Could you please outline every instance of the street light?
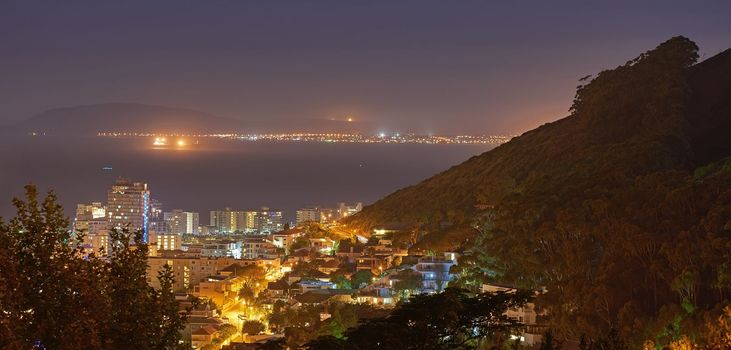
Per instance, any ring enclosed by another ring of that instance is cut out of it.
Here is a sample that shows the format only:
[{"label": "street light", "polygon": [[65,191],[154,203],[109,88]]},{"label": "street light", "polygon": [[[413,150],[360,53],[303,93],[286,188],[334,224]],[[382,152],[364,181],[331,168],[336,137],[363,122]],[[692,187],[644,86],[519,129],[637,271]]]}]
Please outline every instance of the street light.
[{"label": "street light", "polygon": [[243,334],[242,323],[245,318],[246,317],[242,314],[238,314],[237,317],[239,319],[239,323],[240,327],[239,326],[240,339],[243,343]]}]

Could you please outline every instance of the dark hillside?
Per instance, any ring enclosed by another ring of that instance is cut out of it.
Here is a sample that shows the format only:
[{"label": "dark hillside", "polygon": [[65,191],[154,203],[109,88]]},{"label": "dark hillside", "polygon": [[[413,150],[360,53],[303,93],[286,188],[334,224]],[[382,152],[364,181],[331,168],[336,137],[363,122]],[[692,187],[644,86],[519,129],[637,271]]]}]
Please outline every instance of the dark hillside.
[{"label": "dark hillside", "polygon": [[[696,65],[697,46],[685,37],[675,37],[615,69],[601,72],[589,83],[578,88],[570,116],[528,132],[495,149],[467,161],[418,184],[393,193],[348,220],[346,224],[366,230],[383,223],[402,222],[418,228],[419,249],[464,249],[458,268],[457,286],[477,289],[486,281],[545,291],[536,301],[545,314],[540,322],[552,328],[558,339],[594,343],[593,348],[605,348],[606,342],[626,341],[628,348],[641,348],[645,341],[651,340],[661,348],[685,335],[702,343],[708,341],[709,320],[716,320],[722,308],[730,305],[731,285],[731,126],[731,55],[728,51]],[[441,230],[447,220],[453,232],[470,228],[473,234],[457,236]]]},{"label": "dark hillside", "polygon": [[689,103],[688,132],[694,152],[694,163],[699,164],[704,164],[724,156],[731,154],[731,100],[731,48],[690,68],[689,73],[689,81],[692,96]]},{"label": "dark hillside", "polygon": [[[469,216],[475,212],[475,204],[495,205],[508,194],[529,191],[549,191],[548,183],[558,186],[571,186],[581,179],[592,181],[596,176],[608,177],[617,172],[639,174],[662,169],[687,168],[706,163],[725,154],[731,154],[731,137],[726,137],[731,123],[731,51],[727,51],[686,69],[689,62],[674,63],[688,74],[688,81],[673,81],[662,73],[663,66],[674,64],[671,58],[646,58],[640,62],[602,73],[584,89],[587,108],[562,119],[527,132],[505,144],[412,186],[399,190],[368,207],[347,222],[365,230],[384,223],[404,223],[416,226],[433,225],[446,218],[449,210]],[[664,103],[674,95],[680,94],[672,104]],[[594,99],[613,101],[606,104],[593,103]]]}]

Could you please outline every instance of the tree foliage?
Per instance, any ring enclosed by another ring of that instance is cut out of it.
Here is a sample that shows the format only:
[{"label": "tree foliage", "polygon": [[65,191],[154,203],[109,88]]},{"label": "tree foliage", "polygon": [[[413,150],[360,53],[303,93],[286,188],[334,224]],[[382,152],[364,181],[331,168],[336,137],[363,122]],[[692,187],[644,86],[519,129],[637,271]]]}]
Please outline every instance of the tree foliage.
[{"label": "tree foliage", "polygon": [[337,288],[342,289],[351,289],[352,287],[351,281],[348,278],[341,274],[332,274],[330,279],[332,283],[335,283]]},{"label": "tree foliage", "polygon": [[262,332],[266,329],[265,325],[262,322],[254,320],[248,320],[243,323],[242,328],[242,333],[244,333],[250,335],[254,335],[258,334]]},{"label": "tree foliage", "polygon": [[220,326],[218,330],[220,335],[222,339],[227,339],[234,335],[238,333],[237,327],[231,324],[224,324]]},{"label": "tree foliage", "polygon": [[417,272],[410,269],[406,269],[391,277],[396,280],[393,286],[393,290],[400,294],[403,297],[411,293],[418,292],[422,287],[422,283],[423,279],[421,274]]},{"label": "tree foliage", "polygon": [[547,310],[558,339],[577,339],[583,335],[593,344],[605,342],[608,334],[627,342],[629,347],[640,346],[646,338],[666,346],[684,333],[700,333],[703,319],[728,303],[728,265],[731,242],[731,174],[721,166],[711,168],[719,170],[700,180],[686,166],[691,156],[683,130],[687,89],[684,70],[697,58],[695,45],[683,38],[676,38],[614,70],[602,72],[588,85],[580,88],[572,110],[579,125],[586,123],[588,132],[576,136],[589,138],[587,149],[579,150],[586,158],[567,167],[565,177],[542,176],[523,184],[523,190],[505,198],[494,209],[494,226],[484,232],[485,238],[476,250],[485,252],[484,270],[495,272],[496,279],[532,288],[545,287],[548,292],[538,297],[538,304]]},{"label": "tree foliage", "polygon": [[180,313],[172,291],[173,277],[170,267],[163,268],[157,277],[162,288],[158,291],[148,286],[146,273],[147,261],[147,246],[142,240],[142,232],[130,232],[126,229],[110,231],[110,256],[102,257],[94,253],[87,255],[82,249],[83,233],[72,235],[67,229],[68,223],[52,191],[41,202],[34,186],[28,185],[25,200],[13,199],[18,214],[8,222],[0,222],[0,348],[5,349],[131,349],[175,349],[178,345],[179,333],[187,314]]},{"label": "tree foliage", "polygon": [[368,285],[372,283],[373,275],[370,271],[366,270],[358,271],[351,276],[351,286],[354,288],[361,288]]},{"label": "tree foliage", "polygon": [[[284,341],[279,343],[280,347],[275,347],[275,343],[269,344],[274,348],[283,348],[287,345],[291,348],[297,348],[306,343],[315,339],[320,336],[325,337],[331,336],[339,339],[343,338],[346,331],[357,326],[361,320],[386,316],[389,311],[366,304],[356,304],[335,302],[325,306],[310,305],[301,307],[288,307],[282,304],[275,306],[273,311],[269,318],[269,325],[278,332],[283,332],[285,336]],[[320,316],[324,313],[329,313],[330,317],[324,319]]]},{"label": "tree foliage", "polygon": [[312,349],[476,349],[487,341],[497,342],[520,329],[521,324],[505,315],[508,309],[522,306],[531,299],[531,293],[523,291],[512,293],[495,293],[473,294],[461,289],[448,288],[442,293],[430,295],[416,295],[407,302],[401,304],[388,316],[366,320],[357,327],[346,332],[342,340],[332,335],[321,337],[309,343],[307,347]]}]

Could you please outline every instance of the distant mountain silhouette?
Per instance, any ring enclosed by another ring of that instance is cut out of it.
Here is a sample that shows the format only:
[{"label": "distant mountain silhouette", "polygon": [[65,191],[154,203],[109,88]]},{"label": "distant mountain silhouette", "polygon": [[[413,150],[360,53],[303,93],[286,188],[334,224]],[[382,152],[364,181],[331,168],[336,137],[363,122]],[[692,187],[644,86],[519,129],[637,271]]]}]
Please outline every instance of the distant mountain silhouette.
[{"label": "distant mountain silhouette", "polygon": [[340,120],[316,119],[302,119],[259,121],[246,121],[215,116],[204,112],[189,109],[151,105],[128,103],[108,103],[90,105],[67,107],[48,110],[20,123],[4,130],[19,133],[39,132],[49,135],[92,135],[101,132],[117,131],[124,132],[212,133],[315,132],[357,132],[370,133],[374,131],[367,124]]}]

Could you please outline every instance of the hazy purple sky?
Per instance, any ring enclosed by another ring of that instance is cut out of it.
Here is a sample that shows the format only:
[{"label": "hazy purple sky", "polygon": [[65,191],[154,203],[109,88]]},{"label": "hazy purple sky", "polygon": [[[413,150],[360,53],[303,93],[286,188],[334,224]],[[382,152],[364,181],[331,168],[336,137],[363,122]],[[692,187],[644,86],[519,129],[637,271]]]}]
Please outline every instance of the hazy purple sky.
[{"label": "hazy purple sky", "polygon": [[579,77],[618,65],[674,35],[685,35],[696,41],[706,57],[731,46],[731,1],[395,1],[186,1],[182,0],[110,1],[0,1],[0,124],[15,122],[52,107],[108,102],[136,102],[194,108],[215,114],[243,119],[341,117],[349,113],[361,119],[373,121],[384,130],[485,133],[516,133],[565,115]]}]

